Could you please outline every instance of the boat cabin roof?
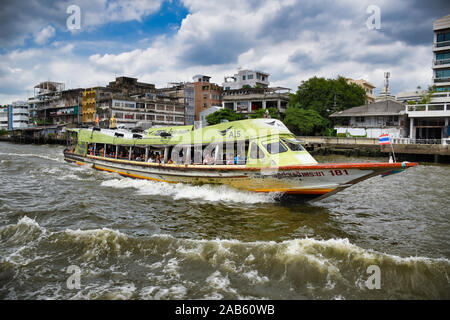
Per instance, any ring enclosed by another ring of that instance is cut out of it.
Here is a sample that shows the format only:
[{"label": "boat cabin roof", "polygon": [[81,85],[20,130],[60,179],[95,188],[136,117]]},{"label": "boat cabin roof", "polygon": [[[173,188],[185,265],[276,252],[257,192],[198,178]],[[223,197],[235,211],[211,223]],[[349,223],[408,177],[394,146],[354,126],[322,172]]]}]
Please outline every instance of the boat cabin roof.
[{"label": "boat cabin roof", "polygon": [[96,128],[90,129],[69,129],[67,130],[78,132],[78,142],[95,143],[100,143],[120,145],[174,145],[181,144],[183,145],[221,143],[244,140],[249,140],[268,136],[293,135],[285,125],[279,119],[253,119],[222,123],[196,129],[192,126],[164,127],[152,128],[143,134],[139,134],[121,130],[101,129]]}]

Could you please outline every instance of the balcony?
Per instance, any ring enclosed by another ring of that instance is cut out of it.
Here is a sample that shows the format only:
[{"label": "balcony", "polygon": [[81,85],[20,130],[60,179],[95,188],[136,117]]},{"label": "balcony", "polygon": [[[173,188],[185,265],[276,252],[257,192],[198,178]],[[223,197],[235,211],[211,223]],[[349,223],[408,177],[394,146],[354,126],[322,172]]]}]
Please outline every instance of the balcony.
[{"label": "balcony", "polygon": [[406,112],[410,118],[419,117],[450,117],[450,104],[444,103],[442,104],[430,104],[408,105],[406,107]]},{"label": "balcony", "polygon": [[435,51],[437,51],[450,49],[450,41],[442,41],[438,42],[435,42],[433,45],[434,52]]},{"label": "balcony", "polygon": [[433,59],[433,65],[435,68],[439,68],[450,67],[450,59],[441,59],[439,60]]},{"label": "balcony", "polygon": [[449,83],[450,85],[450,77],[433,77],[433,82],[436,83]]}]

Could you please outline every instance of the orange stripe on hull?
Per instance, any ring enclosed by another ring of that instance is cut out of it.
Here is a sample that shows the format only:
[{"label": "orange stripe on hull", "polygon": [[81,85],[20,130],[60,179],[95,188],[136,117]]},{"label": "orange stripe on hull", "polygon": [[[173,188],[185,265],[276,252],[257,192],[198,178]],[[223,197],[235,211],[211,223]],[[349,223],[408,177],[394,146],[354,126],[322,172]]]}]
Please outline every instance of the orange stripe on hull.
[{"label": "orange stripe on hull", "polygon": [[334,190],[335,189],[281,189],[277,188],[279,189],[254,189],[249,191],[251,191],[264,193],[275,192],[280,192],[288,194],[295,194],[316,195],[321,195],[325,194]]}]

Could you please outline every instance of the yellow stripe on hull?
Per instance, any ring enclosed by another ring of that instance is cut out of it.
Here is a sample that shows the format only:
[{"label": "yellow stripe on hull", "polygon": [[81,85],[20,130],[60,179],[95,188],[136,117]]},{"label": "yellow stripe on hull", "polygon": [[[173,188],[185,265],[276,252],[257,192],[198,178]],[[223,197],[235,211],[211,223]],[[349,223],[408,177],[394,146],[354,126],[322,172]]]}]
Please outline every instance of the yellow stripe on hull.
[{"label": "yellow stripe on hull", "polygon": [[171,181],[154,178],[144,176],[128,173],[123,172],[121,171],[104,168],[97,165],[95,165],[95,169],[97,169],[103,171],[111,172],[130,177],[135,178],[143,179],[161,182],[172,183],[179,183],[177,182]]}]

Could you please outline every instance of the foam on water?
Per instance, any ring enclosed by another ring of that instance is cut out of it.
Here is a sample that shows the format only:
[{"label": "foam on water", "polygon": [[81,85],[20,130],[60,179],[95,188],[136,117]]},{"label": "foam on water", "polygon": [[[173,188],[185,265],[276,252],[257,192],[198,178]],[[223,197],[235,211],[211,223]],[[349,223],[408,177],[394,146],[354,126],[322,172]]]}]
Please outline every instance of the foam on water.
[{"label": "foam on water", "polygon": [[24,158],[37,157],[43,159],[59,162],[63,163],[64,161],[64,157],[61,152],[61,156],[51,157],[40,154],[21,153],[6,153],[0,152],[0,155],[3,155],[17,157],[26,157]]},{"label": "foam on water", "polygon": [[121,178],[117,179],[112,179],[101,183],[102,186],[122,189],[125,188],[134,188],[138,190],[138,194],[143,195],[159,195],[172,197],[176,200],[182,199],[187,200],[198,200],[212,202],[222,201],[226,202],[245,203],[249,204],[274,202],[279,195],[275,193],[267,194],[260,194],[234,189],[226,186],[206,185],[197,186],[180,183],[176,184],[172,184],[163,182],[157,182],[127,178]]},{"label": "foam on water", "polygon": [[[450,261],[446,259],[435,259],[424,257],[401,257],[359,247],[346,239],[335,239],[321,240],[310,238],[287,240],[279,242],[273,241],[244,242],[236,240],[215,239],[209,240],[180,239],[166,234],[158,234],[148,237],[133,237],[116,230],[107,228],[86,230],[67,229],[53,232],[41,226],[35,220],[24,216],[15,224],[0,228],[1,241],[13,240],[18,229],[26,228],[30,231],[39,231],[40,236],[31,238],[15,252],[2,259],[0,269],[15,270],[11,264],[20,259],[21,274],[13,271],[11,277],[21,278],[28,272],[46,275],[54,254],[58,255],[62,249],[67,251],[70,264],[79,265],[83,270],[83,277],[88,279],[81,291],[75,294],[61,291],[59,298],[69,296],[78,299],[182,299],[187,297],[197,299],[258,299],[299,298],[303,297],[337,299],[353,298],[348,292],[366,293],[367,266],[378,265],[383,273],[384,294],[395,299],[401,291],[414,292],[415,297],[448,298],[448,279],[450,271]],[[138,286],[130,280],[146,274],[142,284]],[[33,293],[34,297],[50,297],[48,288],[39,294]],[[277,289],[285,295],[272,295],[271,290]],[[45,249],[46,256],[42,257],[41,247]],[[27,265],[34,266],[30,270],[24,269]]]}]

